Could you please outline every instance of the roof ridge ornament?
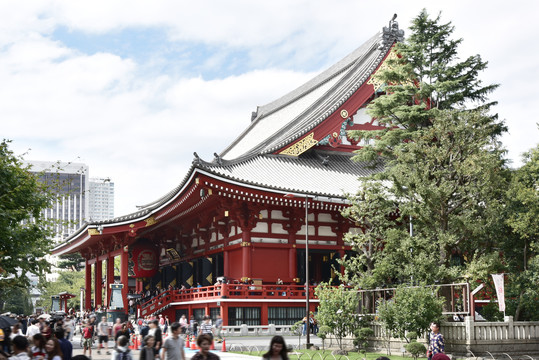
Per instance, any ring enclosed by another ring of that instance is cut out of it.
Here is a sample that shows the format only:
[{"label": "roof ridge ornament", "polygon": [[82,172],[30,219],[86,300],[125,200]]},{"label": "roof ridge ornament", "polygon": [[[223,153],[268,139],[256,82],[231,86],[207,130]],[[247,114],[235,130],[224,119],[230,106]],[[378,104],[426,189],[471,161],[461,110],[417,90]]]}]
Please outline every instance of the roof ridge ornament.
[{"label": "roof ridge ornament", "polygon": [[223,163],[222,158],[218,155],[220,154],[214,153],[214,158],[213,162],[216,163],[221,166],[223,165]]},{"label": "roof ridge ornament", "polygon": [[396,41],[401,43],[404,39],[404,30],[399,29],[398,22],[394,20],[397,18],[397,14],[395,13],[389,23],[388,27],[383,27],[382,37],[379,48],[381,49],[385,47],[390,46]]},{"label": "roof ridge ornament", "polygon": [[196,153],[198,152],[194,152],[193,155],[194,155],[194,159],[193,159],[192,163],[198,165],[200,164],[201,160],[198,154]]}]

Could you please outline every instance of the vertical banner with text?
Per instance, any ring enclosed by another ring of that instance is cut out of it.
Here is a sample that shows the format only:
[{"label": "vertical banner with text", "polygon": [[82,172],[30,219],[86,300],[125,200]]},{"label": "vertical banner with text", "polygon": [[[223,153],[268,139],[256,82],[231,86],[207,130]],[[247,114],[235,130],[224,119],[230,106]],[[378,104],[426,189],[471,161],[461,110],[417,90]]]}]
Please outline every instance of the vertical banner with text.
[{"label": "vertical banner with text", "polygon": [[493,279],[497,295],[499,307],[499,311],[501,311],[505,312],[505,304],[504,283],[504,275],[503,273],[501,274],[491,274]]}]

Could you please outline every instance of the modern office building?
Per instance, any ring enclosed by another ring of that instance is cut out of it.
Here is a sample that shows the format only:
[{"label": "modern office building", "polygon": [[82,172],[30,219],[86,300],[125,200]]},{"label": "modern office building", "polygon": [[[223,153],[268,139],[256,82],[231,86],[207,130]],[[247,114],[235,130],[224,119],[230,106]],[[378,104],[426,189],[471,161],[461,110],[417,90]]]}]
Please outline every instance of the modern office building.
[{"label": "modern office building", "polygon": [[101,221],[114,218],[114,182],[112,182],[110,178],[90,178],[89,187],[89,212],[88,221]]},{"label": "modern office building", "polygon": [[40,180],[48,184],[52,192],[57,195],[53,203],[51,208],[44,210],[44,214],[45,218],[58,220],[56,227],[56,242],[66,238],[82,225],[87,220],[89,209],[88,205],[89,177],[89,168],[85,163],[63,162],[39,161],[29,161],[28,164],[31,165],[31,171],[39,176]]}]

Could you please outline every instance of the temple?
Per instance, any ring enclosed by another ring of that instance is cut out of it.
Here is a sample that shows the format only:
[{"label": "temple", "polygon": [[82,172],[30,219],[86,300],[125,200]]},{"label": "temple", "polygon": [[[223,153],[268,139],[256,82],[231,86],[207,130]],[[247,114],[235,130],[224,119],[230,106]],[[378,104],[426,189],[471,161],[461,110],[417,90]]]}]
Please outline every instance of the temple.
[{"label": "temple", "polygon": [[[137,310],[140,316],[166,314],[172,321],[182,316],[221,315],[225,325],[291,324],[305,316],[305,283],[311,284],[310,309],[314,312],[318,304],[312,290],[313,284],[336,278],[336,272],[341,270],[336,261],[352,249],[343,240],[344,233],[361,230],[341,216],[341,212],[347,205],[346,194],[357,192],[358,178],[376,171],[350,159],[363,142],[347,138],[347,131],[353,129],[370,130],[383,129],[376,121],[366,114],[366,105],[381,92],[381,85],[372,76],[382,67],[396,41],[402,41],[403,33],[394,20],[389,25],[343,59],[297,89],[266,105],[258,107],[245,131],[223,151],[210,161],[203,160],[195,153],[192,165],[179,185],[163,197],[131,214],[104,221],[86,223],[64,242],[53,249],[55,255],[79,252],[86,261],[85,309],[108,307],[111,301],[111,284],[120,283],[124,304],[128,304],[128,294],[161,292],[141,304]],[[120,279],[114,280],[114,257],[121,257]]]}]

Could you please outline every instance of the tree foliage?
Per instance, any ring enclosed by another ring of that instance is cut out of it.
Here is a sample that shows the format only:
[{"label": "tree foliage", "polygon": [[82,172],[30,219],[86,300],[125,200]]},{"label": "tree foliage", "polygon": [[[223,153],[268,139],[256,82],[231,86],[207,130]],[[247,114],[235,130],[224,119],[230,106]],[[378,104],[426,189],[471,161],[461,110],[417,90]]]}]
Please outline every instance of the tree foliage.
[{"label": "tree foliage", "polygon": [[[80,288],[85,287],[85,275],[84,271],[75,272],[71,271],[63,271],[59,273],[58,281],[44,282],[40,283],[39,288],[41,292],[40,300],[38,300],[38,305],[47,309],[51,309],[51,296],[56,295],[62,292],[67,292],[76,295],[80,294]],[[80,296],[76,296],[68,300],[68,308],[78,309],[80,306]],[[92,291],[93,289],[93,282],[92,284]]]},{"label": "tree foliage", "polygon": [[28,315],[32,313],[33,309],[30,292],[27,288],[15,287],[11,287],[8,292],[7,290],[0,301],[0,313],[10,312],[14,314],[24,314]]},{"label": "tree foliage", "polygon": [[383,171],[361,181],[358,193],[352,200],[352,206],[344,214],[361,227],[364,233],[346,235],[359,256],[345,260],[344,265],[348,269],[347,278],[364,287],[425,282],[429,284],[452,281],[468,274],[467,265],[480,263],[497,247],[506,229],[499,217],[504,205],[503,200],[509,177],[498,138],[505,129],[504,124],[485,112],[494,104],[486,98],[498,85],[483,86],[478,75],[487,65],[478,55],[459,61],[457,47],[463,41],[450,39],[454,29],[450,23],[440,24],[440,16],[432,20],[424,10],[413,21],[411,28],[412,33],[405,43],[395,45],[396,56],[388,58],[389,66],[374,75],[386,84],[385,93],[374,99],[368,108],[369,114],[387,126],[386,130],[370,132],[351,132],[357,137],[373,139],[370,143],[357,151],[356,160],[383,164]]},{"label": "tree foliage", "polygon": [[[395,296],[389,300],[380,299],[378,308],[379,310],[378,317],[390,336],[402,338],[409,342],[418,335],[421,336],[428,331],[430,323],[434,321],[440,321],[442,318],[442,312],[444,300],[437,297],[436,290],[430,287],[421,286],[419,287],[400,287],[396,289]],[[409,336],[410,333],[414,333],[414,336]]]},{"label": "tree foliage", "polygon": [[79,254],[81,253],[74,253],[70,254],[60,255],[60,261],[58,265],[58,268],[63,269],[74,271],[80,271],[84,269],[84,258]]},{"label": "tree foliage", "polygon": [[524,165],[514,172],[507,194],[506,222],[512,231],[511,241],[505,242],[502,246],[507,267],[507,271],[511,274],[508,285],[508,305],[516,320],[523,318],[530,320],[539,320],[539,306],[537,301],[539,294],[537,287],[539,280],[539,220],[539,172],[539,145],[524,155]]},{"label": "tree foliage", "polygon": [[52,197],[46,186],[39,182],[36,176],[29,172],[29,168],[23,165],[21,158],[13,154],[9,147],[9,141],[3,140],[0,145],[0,295],[12,287],[29,287],[28,275],[33,274],[41,276],[49,269],[49,264],[43,257],[50,252],[52,229],[49,223],[42,215],[42,210],[48,208]]},{"label": "tree foliage", "polygon": [[356,315],[359,303],[357,291],[342,286],[336,287],[323,283],[316,288],[316,295],[320,301],[316,318],[320,326],[326,326],[330,328],[332,333],[335,337],[339,348],[343,351],[343,339],[353,333],[359,323],[359,317]]},{"label": "tree foliage", "polygon": [[[412,22],[410,35],[405,42],[397,43],[394,48],[394,56],[386,58],[387,66],[374,75],[386,86],[380,90],[384,95],[376,98],[368,106],[368,113],[378,120],[380,124],[385,124],[387,129],[378,131],[353,131],[350,135],[373,141],[358,152],[357,159],[361,161],[380,162],[380,153],[386,158],[394,157],[393,148],[409,139],[416,130],[431,126],[439,111],[455,109],[462,109],[465,105],[470,110],[488,110],[495,102],[488,102],[488,95],[499,86],[495,84],[484,86],[478,75],[488,66],[479,55],[471,56],[463,61],[459,61],[458,48],[463,39],[451,39],[454,28],[451,23],[441,24],[440,14],[432,20],[424,9]],[[499,134],[506,129],[501,123],[492,122],[492,132]]]}]

